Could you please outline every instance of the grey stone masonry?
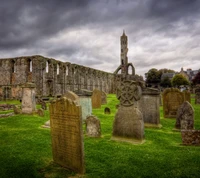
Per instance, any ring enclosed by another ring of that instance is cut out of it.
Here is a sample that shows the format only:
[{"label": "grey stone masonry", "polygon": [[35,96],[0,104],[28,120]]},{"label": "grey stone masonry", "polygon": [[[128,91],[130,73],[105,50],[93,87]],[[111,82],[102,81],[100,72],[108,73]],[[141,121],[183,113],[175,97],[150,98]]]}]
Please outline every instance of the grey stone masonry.
[{"label": "grey stone masonry", "polygon": [[0,59],[0,99],[14,98],[18,99],[22,97],[22,92],[21,85],[30,82],[35,83],[36,91],[36,96],[53,96],[60,95],[64,94],[67,90],[74,91],[80,89],[86,89],[91,91],[96,88],[107,93],[113,93],[113,82],[114,74],[83,66],[76,64],[72,64],[68,62],[63,62],[50,58],[43,57],[43,56],[36,55],[34,56],[27,56],[12,58]]}]

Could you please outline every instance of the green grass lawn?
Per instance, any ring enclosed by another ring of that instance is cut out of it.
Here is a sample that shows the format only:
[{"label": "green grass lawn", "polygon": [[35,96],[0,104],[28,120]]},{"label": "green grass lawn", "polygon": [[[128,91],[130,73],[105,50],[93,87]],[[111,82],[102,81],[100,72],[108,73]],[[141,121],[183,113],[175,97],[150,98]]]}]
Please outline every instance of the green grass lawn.
[{"label": "green grass lawn", "polygon": [[[164,177],[168,178],[181,177],[200,177],[200,147],[190,146],[181,146],[181,133],[172,131],[175,124],[175,119],[163,119],[162,108],[160,108],[161,116],[161,123],[163,127],[160,129],[155,129],[151,128],[145,129],[145,143],[140,145],[134,145],[127,143],[113,141],[111,140],[112,132],[112,124],[116,110],[115,105],[119,103],[115,96],[116,95],[108,95],[108,101],[107,105],[102,105],[101,109],[94,109],[93,113],[101,120],[102,138],[91,138],[84,136],[84,147],[86,172],[85,177],[98,178],[110,178],[149,177]],[[5,178],[20,178],[43,177],[58,177],[62,178],[72,176],[75,174],[53,163],[52,159],[50,130],[41,127],[49,118],[49,114],[47,110],[44,117],[25,115],[17,115],[6,118],[0,118],[0,177]],[[200,129],[200,105],[194,105],[194,99],[192,99],[192,103],[195,110],[195,129]],[[111,115],[105,115],[103,111],[105,107],[111,107]]]}]

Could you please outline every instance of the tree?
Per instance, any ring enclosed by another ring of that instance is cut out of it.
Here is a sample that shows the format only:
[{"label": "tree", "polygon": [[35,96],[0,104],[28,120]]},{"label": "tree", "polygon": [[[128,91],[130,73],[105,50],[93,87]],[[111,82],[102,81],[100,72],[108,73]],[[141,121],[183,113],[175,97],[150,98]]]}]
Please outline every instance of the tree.
[{"label": "tree", "polygon": [[169,77],[166,77],[161,81],[160,85],[163,87],[171,87],[172,85],[170,80]]},{"label": "tree", "polygon": [[182,85],[189,85],[189,81],[183,76],[180,74],[176,74],[173,78],[171,82],[172,82],[172,86],[176,87],[177,86],[178,87]]},{"label": "tree", "polygon": [[159,83],[160,82],[160,78],[161,78],[160,74],[158,70],[154,68],[153,68],[149,70],[147,74],[147,78],[146,83]]},{"label": "tree", "polygon": [[195,76],[193,80],[192,79],[193,84],[196,84],[194,85],[199,84],[200,84],[200,72],[198,72]]}]

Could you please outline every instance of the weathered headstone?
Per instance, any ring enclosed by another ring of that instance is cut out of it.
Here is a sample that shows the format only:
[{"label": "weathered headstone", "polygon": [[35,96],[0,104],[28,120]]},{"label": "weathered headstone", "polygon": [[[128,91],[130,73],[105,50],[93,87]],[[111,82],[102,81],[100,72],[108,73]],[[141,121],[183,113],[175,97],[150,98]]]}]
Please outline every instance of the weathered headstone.
[{"label": "weathered headstone", "polygon": [[200,87],[199,87],[195,89],[195,104],[200,104]]},{"label": "weathered headstone", "polygon": [[64,167],[68,168],[76,172],[83,173],[85,172],[84,164],[83,145],[83,133],[82,129],[81,110],[81,106],[77,105],[77,103],[65,97],[63,97],[55,101],[52,101],[50,105],[50,123],[51,127],[52,145],[53,160],[58,164],[59,164]]},{"label": "weathered headstone", "polygon": [[85,122],[86,124],[86,128],[87,136],[92,137],[100,137],[101,135],[101,129],[100,120],[96,118],[97,117],[90,115],[92,116],[89,116],[87,117]]},{"label": "weathered headstone", "polygon": [[41,108],[40,107],[37,111],[37,113],[40,117],[44,117],[45,115],[44,110]]},{"label": "weathered headstone", "polygon": [[141,98],[138,102],[138,108],[141,112],[143,116],[144,124],[145,122],[145,127],[161,127],[160,122],[160,93],[157,89],[149,88],[144,88],[142,92],[142,94]]},{"label": "weathered headstone", "polygon": [[106,107],[104,110],[104,114],[111,114],[110,108]]},{"label": "weathered headstone", "polygon": [[101,104],[107,104],[107,94],[103,91],[101,91]]},{"label": "weathered headstone", "polygon": [[191,93],[189,91],[185,90],[183,91],[184,95],[184,101],[189,101],[187,102],[191,103]]},{"label": "weathered headstone", "polygon": [[102,102],[101,104],[102,98],[101,99],[102,92],[100,90],[96,89],[94,89],[92,95],[92,107],[93,109],[100,108],[101,108],[101,106]]},{"label": "weathered headstone", "polygon": [[176,121],[175,128],[178,129],[182,129],[186,130],[191,129],[189,130],[194,129],[194,110],[191,104],[187,101],[185,101],[179,108],[177,112]]},{"label": "weathered headstone", "polygon": [[44,128],[50,128],[50,120],[49,120],[47,121],[46,121],[44,125],[41,126]]},{"label": "weathered headstone", "polygon": [[18,106],[14,105],[13,108],[15,114],[21,114],[22,112],[22,111]]},{"label": "weathered headstone", "polygon": [[36,111],[35,93],[35,84],[31,83],[27,83],[23,85],[22,88],[22,113],[29,114],[31,114]]},{"label": "weathered headstone", "polygon": [[184,95],[179,89],[173,88],[167,88],[169,89],[165,89],[163,93],[163,109],[164,117],[167,118],[176,118],[177,112],[177,111],[180,106],[184,101]]},{"label": "weathered headstone", "polygon": [[142,143],[142,142],[144,138],[144,125],[142,113],[140,111],[137,107],[136,102],[140,99],[141,95],[141,88],[133,81],[128,80],[123,82],[122,82],[120,87],[117,90],[117,97],[120,101],[120,104],[116,114],[115,117],[113,125],[113,135],[112,139],[114,140],[125,141],[135,143]]},{"label": "weathered headstone", "polygon": [[72,91],[68,91],[62,95],[62,97],[66,97],[66,98],[70,99],[78,104],[79,104],[79,96],[73,92]]},{"label": "weathered headstone", "polygon": [[200,145],[200,130],[181,130],[182,142],[183,145],[193,145],[197,146],[195,145]]},{"label": "weathered headstone", "polygon": [[79,97],[80,104],[82,109],[82,120],[85,121],[87,116],[91,115],[92,113],[92,103],[91,99],[92,91],[87,90],[83,89],[79,90],[75,91],[75,92]]}]

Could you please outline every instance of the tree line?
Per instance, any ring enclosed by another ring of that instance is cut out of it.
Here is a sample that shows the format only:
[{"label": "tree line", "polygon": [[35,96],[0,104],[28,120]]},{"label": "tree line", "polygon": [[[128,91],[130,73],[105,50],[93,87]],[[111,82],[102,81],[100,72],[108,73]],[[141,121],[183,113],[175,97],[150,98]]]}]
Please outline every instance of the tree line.
[{"label": "tree line", "polygon": [[182,74],[170,69],[161,69],[159,70],[155,68],[152,68],[145,74],[146,78],[146,84],[149,86],[160,86],[165,88],[168,87],[180,87],[181,85],[188,86],[192,85],[200,84],[200,70],[190,82],[187,77]]}]

